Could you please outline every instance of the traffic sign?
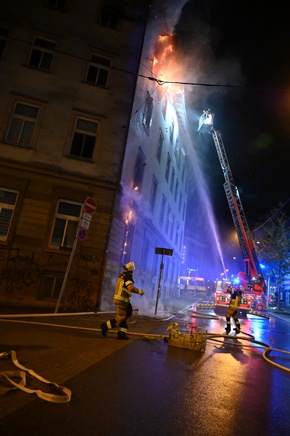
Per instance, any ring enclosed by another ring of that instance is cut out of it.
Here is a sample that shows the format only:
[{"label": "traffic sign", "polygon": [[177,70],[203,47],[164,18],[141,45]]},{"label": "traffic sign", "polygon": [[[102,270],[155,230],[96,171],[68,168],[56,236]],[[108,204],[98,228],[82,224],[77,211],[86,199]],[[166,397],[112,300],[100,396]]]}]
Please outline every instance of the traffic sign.
[{"label": "traffic sign", "polygon": [[88,196],[84,203],[84,211],[89,214],[92,215],[95,213],[97,206],[97,205],[94,199]]},{"label": "traffic sign", "polygon": [[83,228],[80,228],[78,231],[78,239],[82,241],[86,239],[87,237],[87,230]]},{"label": "traffic sign", "polygon": [[86,220],[91,222],[92,218],[92,215],[89,214],[85,212],[82,214],[82,218]]},{"label": "traffic sign", "polygon": [[83,219],[82,218],[80,225],[80,227],[88,230],[90,226],[90,221]]}]

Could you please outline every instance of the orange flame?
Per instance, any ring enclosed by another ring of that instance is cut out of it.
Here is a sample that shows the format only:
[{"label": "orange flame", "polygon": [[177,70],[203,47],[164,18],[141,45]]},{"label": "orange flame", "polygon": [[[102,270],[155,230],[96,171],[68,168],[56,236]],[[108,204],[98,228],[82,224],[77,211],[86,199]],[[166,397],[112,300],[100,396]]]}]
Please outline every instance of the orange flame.
[{"label": "orange flame", "polygon": [[[170,83],[176,81],[177,74],[179,73],[180,67],[177,62],[174,55],[174,51],[173,38],[172,34],[165,34],[163,35],[159,35],[157,40],[155,52],[152,62],[154,74],[160,84],[166,85],[167,90],[169,87],[171,91],[179,93],[182,91],[182,87],[178,84]],[[161,83],[163,82],[169,82],[167,83]]]}]

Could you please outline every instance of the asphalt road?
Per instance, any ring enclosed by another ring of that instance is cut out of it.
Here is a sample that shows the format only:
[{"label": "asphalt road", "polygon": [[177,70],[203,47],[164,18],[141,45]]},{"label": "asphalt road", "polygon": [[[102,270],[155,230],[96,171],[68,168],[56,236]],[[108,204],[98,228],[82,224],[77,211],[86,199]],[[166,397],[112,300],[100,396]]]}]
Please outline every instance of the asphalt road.
[{"label": "asphalt road", "polygon": [[[17,318],[0,318],[0,351],[15,350],[20,363],[50,381],[71,389],[71,400],[64,404],[51,403],[17,389],[0,396],[0,434],[5,435],[55,436],[62,435],[132,436],[195,435],[200,436],[281,435],[290,434],[289,394],[290,390],[290,354],[273,351],[269,355],[274,364],[268,362],[263,356],[266,344],[279,350],[289,350],[290,325],[288,316],[271,318],[249,317],[241,322],[244,333],[235,338],[215,337],[224,331],[224,318],[205,317],[199,312],[185,311],[180,314],[148,317],[140,314],[130,326],[130,341],[118,341],[114,332],[103,338],[99,330],[99,323],[107,318],[108,314],[94,314]],[[153,334],[167,336],[166,330],[172,321],[178,322],[180,331],[186,333],[189,325],[198,327],[200,331],[207,332],[206,348],[204,353],[170,345],[160,336],[156,339]],[[0,372],[14,369],[11,360],[0,360]],[[29,376],[26,383],[32,386],[34,382]]]}]

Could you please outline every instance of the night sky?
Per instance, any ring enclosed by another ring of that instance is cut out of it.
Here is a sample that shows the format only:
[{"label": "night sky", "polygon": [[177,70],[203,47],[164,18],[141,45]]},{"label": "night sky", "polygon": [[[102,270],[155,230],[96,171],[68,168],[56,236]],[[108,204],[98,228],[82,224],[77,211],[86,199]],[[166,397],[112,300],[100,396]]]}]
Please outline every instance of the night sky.
[{"label": "night sky", "polygon": [[[187,63],[185,81],[218,86],[188,86],[186,90],[189,112],[192,111],[192,134],[197,145],[203,148],[201,156],[216,219],[221,227],[233,226],[223,187],[224,179],[215,148],[212,137],[199,138],[197,133],[198,117],[204,109],[210,108],[215,114],[215,128],[221,131],[225,148],[235,182],[238,187],[246,216],[251,230],[263,223],[273,208],[286,201],[290,196],[289,190],[290,136],[290,46],[289,5],[283,7],[275,2],[218,0],[202,2],[191,0],[184,5],[179,21],[174,29],[176,49],[181,61]],[[283,209],[290,216],[290,201]]]}]

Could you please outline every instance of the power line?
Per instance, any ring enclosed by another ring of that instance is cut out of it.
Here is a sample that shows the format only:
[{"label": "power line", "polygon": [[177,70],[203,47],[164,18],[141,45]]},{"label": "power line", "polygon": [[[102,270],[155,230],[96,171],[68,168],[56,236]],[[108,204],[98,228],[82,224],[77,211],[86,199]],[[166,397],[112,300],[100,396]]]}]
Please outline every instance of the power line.
[{"label": "power line", "polygon": [[[149,76],[134,72],[121,68],[110,65],[109,69],[115,70],[123,73],[132,75],[152,81],[155,81],[159,86],[168,85],[196,86],[205,87],[233,88],[239,89],[260,90],[285,90],[289,88],[285,87],[267,87],[253,86],[237,84],[226,84],[216,83],[196,82],[165,80],[160,79],[157,77]],[[54,49],[53,51],[59,54],[77,59],[87,62],[92,62],[91,59],[71,53],[66,52],[58,49]],[[18,42],[33,46],[33,42],[9,36],[8,39]],[[155,73],[149,68],[141,62],[139,63],[149,70],[151,74]],[[94,51],[99,51],[96,47]]]},{"label": "power line", "polygon": [[276,210],[275,211],[265,222],[255,229],[252,231],[254,232],[258,230],[262,227],[274,217],[288,202],[290,199],[289,197],[284,203],[282,206],[281,206]]}]

